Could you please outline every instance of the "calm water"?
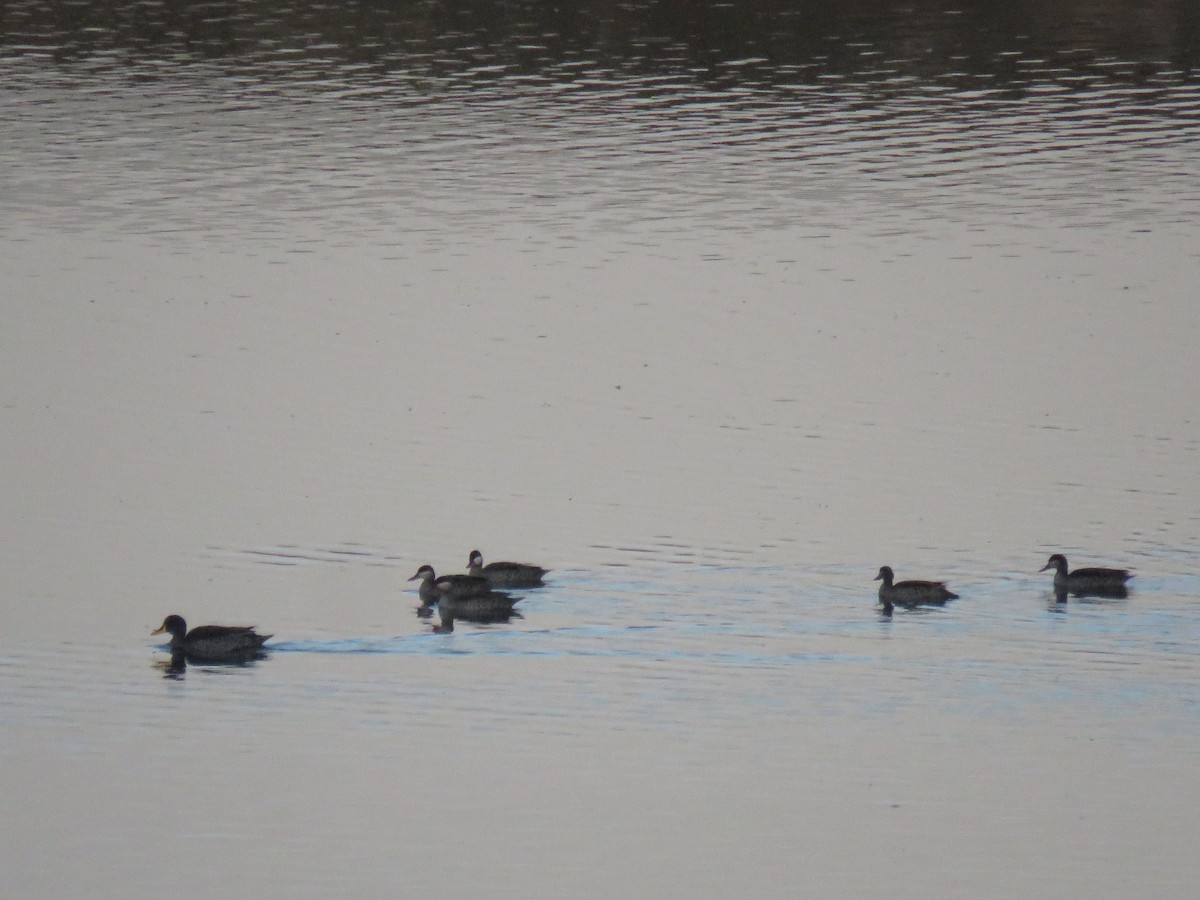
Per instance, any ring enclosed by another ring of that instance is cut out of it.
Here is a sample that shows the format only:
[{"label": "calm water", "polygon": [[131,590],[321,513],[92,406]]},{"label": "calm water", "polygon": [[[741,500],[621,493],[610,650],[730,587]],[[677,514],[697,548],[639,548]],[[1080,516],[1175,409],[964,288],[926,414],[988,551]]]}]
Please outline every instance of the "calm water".
[{"label": "calm water", "polygon": [[[4,897],[283,896],[1186,896],[1200,876],[1192,845],[1200,810],[1200,315],[1200,17],[1187,3],[1016,5],[770,4],[192,4],[9,2],[0,14],[0,477],[7,521],[0,543],[0,891]],[[459,572],[476,545],[490,558],[536,561],[555,570],[510,623],[434,634],[407,579],[421,563]],[[257,665],[172,671],[152,629],[169,613],[272,631],[274,651]],[[1040,565],[1057,550],[1073,563],[1136,569],[1128,599],[1055,601]],[[963,597],[944,609],[879,614],[872,575],[886,562],[903,578],[942,577]]]}]

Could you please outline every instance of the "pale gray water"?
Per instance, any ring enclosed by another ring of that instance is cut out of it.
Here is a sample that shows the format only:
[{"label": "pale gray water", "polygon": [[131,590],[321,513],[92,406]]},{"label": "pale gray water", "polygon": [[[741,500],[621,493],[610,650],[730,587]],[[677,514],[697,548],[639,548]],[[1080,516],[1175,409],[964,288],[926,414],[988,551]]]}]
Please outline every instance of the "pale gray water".
[{"label": "pale gray water", "polygon": [[[1193,73],[1198,22],[1180,5],[1068,5],[1054,15],[866,5],[852,13],[713,8],[509,7],[303,8],[23,3],[0,21],[0,290],[0,467],[7,524],[0,540],[0,894],[9,897],[200,895],[333,896],[1185,896],[1200,875],[1191,847],[1199,806],[1200,370],[1200,88]],[[406,580],[422,562],[459,572],[476,545],[490,558],[536,561],[555,570],[510,623],[433,635]],[[168,613],[273,631],[275,651],[257,666],[168,672],[154,629]],[[1040,566],[1057,550],[1073,563],[1136,569],[1128,599],[1055,602]],[[886,562],[903,578],[944,578],[963,597],[944,609],[879,615],[872,576]]]}]

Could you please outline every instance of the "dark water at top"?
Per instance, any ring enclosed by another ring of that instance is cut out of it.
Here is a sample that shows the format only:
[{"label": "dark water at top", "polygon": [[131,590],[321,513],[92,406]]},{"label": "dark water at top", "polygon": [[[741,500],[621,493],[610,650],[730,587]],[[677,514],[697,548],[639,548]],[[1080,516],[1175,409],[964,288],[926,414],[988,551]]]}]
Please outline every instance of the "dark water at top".
[{"label": "dark water at top", "polygon": [[[1186,896],[1196,885],[1200,559],[1200,315],[1200,12],[1195,3],[504,3],[10,2],[0,5],[0,622],[0,894],[6,897],[279,896]],[[555,570],[510,621],[434,633],[404,580],[422,563],[460,572],[471,547]],[[274,633],[270,655],[253,666],[171,669],[152,629],[169,613]],[[1055,598],[1039,567],[1057,550],[1081,564],[1136,569],[1128,598]],[[943,609],[879,613],[871,576],[886,563],[902,578],[945,578],[962,597]]]},{"label": "dark water at top", "polygon": [[[1192,4],[946,4],[496,4],[101,3],[7,3],[2,70],[10,177],[6,201],[39,220],[58,211],[70,223],[161,233],[160,218],[212,235],[287,235],[307,217],[326,231],[388,243],[396,230],[439,229],[444,216],[468,232],[516,223],[550,228],[562,242],[583,239],[573,229],[675,231],[681,224],[729,229],[794,229],[801,238],[855,225],[877,234],[1003,223],[1021,211],[1086,227],[1120,217],[1150,225],[1192,220],[1198,197],[1192,173],[1200,98],[1194,72],[1200,29]],[[1138,179],[1149,165],[1157,172],[1151,197]]]},{"label": "dark water at top", "polygon": [[960,90],[976,77],[1020,92],[1040,81],[1031,71],[1047,72],[1068,84],[1086,76],[1145,81],[1164,70],[1188,73],[1200,51],[1200,16],[1189,2],[1067,2],[1048,9],[1037,3],[853,2],[834,7],[818,2],[559,4],[522,3],[354,2],[331,4],[70,0],[58,3],[16,2],[5,5],[5,44],[20,54],[65,63],[144,65],[213,61],[249,69],[309,72],[325,67],[359,71],[365,77],[407,72],[444,80],[456,77],[543,76],[577,63],[602,69],[642,74],[687,72],[715,87],[797,84],[833,76],[867,83],[905,76],[921,81],[943,79]]}]

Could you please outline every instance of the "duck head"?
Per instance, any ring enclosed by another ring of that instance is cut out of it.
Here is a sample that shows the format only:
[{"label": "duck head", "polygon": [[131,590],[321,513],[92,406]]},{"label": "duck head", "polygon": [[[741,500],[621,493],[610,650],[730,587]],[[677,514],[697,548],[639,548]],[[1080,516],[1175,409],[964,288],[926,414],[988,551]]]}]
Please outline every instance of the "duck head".
[{"label": "duck head", "polygon": [[162,624],[150,634],[155,635],[164,633],[168,633],[174,638],[181,639],[187,634],[187,628],[185,620],[180,615],[169,615],[164,620]]},{"label": "duck head", "polygon": [[1066,574],[1068,567],[1066,557],[1062,554],[1054,554],[1049,557],[1047,564],[1038,571],[1043,572],[1052,569]]},{"label": "duck head", "polygon": [[421,566],[413,576],[408,579],[408,581],[421,580],[434,580],[436,576],[434,570],[430,565],[426,564]]}]

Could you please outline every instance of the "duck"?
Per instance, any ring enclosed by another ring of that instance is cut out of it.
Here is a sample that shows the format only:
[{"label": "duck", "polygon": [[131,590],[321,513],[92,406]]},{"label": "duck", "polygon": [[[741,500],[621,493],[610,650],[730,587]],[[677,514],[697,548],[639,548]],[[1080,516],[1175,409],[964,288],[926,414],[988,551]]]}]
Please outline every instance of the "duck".
[{"label": "duck", "polygon": [[908,608],[924,605],[944,605],[948,600],[958,599],[958,595],[948,590],[943,582],[911,580],[893,583],[894,574],[892,569],[886,565],[881,567],[874,579],[882,582],[878,592],[879,601],[883,604],[885,613],[890,613],[894,605]]},{"label": "duck", "polygon": [[1039,572],[1054,569],[1053,585],[1056,592],[1062,594],[1069,592],[1080,594],[1090,594],[1104,596],[1126,596],[1126,582],[1133,577],[1132,573],[1124,569],[1093,567],[1068,571],[1068,562],[1065,555],[1057,553],[1050,556],[1048,562]]},{"label": "duck", "polygon": [[466,596],[443,595],[438,602],[439,615],[444,619],[459,619],[476,623],[503,622],[518,614],[514,610],[515,605],[522,599],[501,591],[489,591],[485,593]]},{"label": "duck", "polygon": [[477,549],[470,552],[468,564],[468,575],[485,578],[495,587],[531,588],[543,586],[543,578],[550,570],[531,564],[502,561],[483,565],[483,557],[480,551]]},{"label": "duck", "polygon": [[254,627],[207,625],[197,626],[189,631],[185,619],[181,616],[173,614],[167,616],[152,635],[167,633],[171,634],[170,647],[173,656],[184,655],[188,661],[201,662],[244,661],[260,657],[264,653],[263,644],[273,635],[261,635],[256,633]]},{"label": "duck", "polygon": [[492,594],[452,600],[443,600],[438,607],[440,623],[433,626],[434,633],[453,633],[455,621],[464,621],[477,624],[504,624],[515,618],[523,618],[513,607],[523,598],[510,596],[499,592],[493,592]]},{"label": "duck", "polygon": [[461,597],[475,596],[488,593],[492,586],[487,578],[465,574],[455,574],[438,577],[432,566],[426,564],[421,566],[408,581],[420,580],[419,595],[424,605],[438,604],[446,596]]}]

